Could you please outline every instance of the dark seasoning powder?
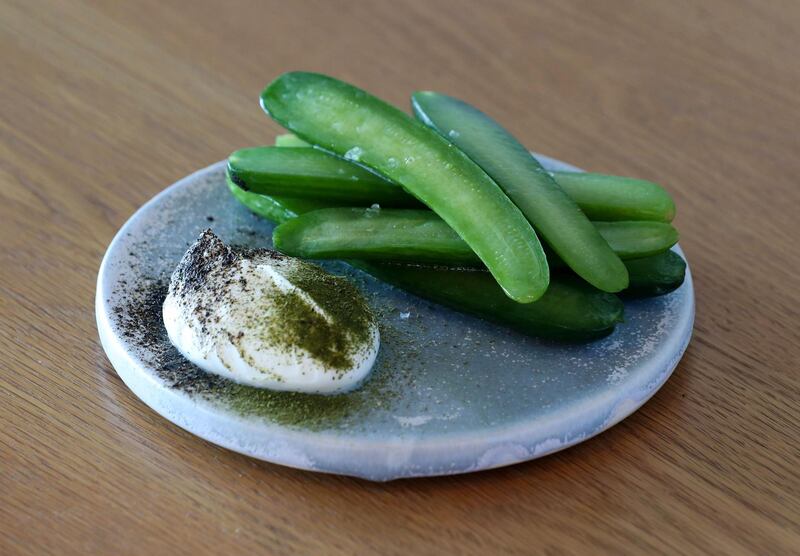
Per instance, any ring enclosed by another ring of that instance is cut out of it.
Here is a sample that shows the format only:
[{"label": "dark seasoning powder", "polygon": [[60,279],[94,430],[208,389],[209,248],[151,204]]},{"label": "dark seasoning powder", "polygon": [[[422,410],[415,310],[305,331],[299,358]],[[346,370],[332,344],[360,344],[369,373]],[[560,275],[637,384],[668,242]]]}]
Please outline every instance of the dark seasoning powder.
[{"label": "dark seasoning powder", "polygon": [[[206,373],[184,358],[170,342],[163,324],[162,306],[169,287],[168,278],[140,279],[134,287],[121,287],[125,292],[114,312],[116,322],[127,339],[140,348],[158,375],[169,386],[193,396],[199,396],[223,404],[241,414],[267,418],[276,423],[314,430],[344,427],[358,414],[387,407],[397,397],[399,389],[411,386],[412,379],[397,366],[391,374],[386,368],[371,375],[362,387],[350,393],[334,395],[321,395],[274,391],[242,385],[215,374]],[[305,265],[291,276],[291,281],[308,293],[337,322],[339,333],[333,333],[329,324],[303,302],[299,303],[288,294],[273,301],[282,305],[280,311],[291,324],[269,332],[287,344],[297,345],[333,368],[349,367],[350,346],[357,345],[369,335],[370,314],[356,287],[346,279],[331,275],[313,265]],[[210,252],[225,264],[233,264],[238,256],[257,256],[284,257],[272,251],[229,248],[209,232],[200,237],[206,256],[194,244],[176,270],[185,288],[202,288],[209,269],[205,267]],[[203,319],[213,318],[211,311],[201,305],[194,309],[203,326],[214,324]],[[340,332],[343,328],[351,331],[350,337]],[[330,295],[330,286],[334,286],[337,295]],[[391,330],[381,330],[382,334],[393,334]],[[214,292],[215,296],[224,296],[224,292]]]}]

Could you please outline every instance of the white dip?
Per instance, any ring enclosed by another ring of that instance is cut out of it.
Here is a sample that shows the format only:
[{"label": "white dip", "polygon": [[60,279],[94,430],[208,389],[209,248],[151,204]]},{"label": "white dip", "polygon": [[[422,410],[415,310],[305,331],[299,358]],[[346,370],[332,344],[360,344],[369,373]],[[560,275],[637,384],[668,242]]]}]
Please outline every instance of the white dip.
[{"label": "white dip", "polygon": [[346,279],[331,275],[315,265],[268,250],[246,250],[228,248],[208,229],[187,251],[172,276],[168,293],[163,306],[163,318],[170,340],[187,359],[205,371],[254,387],[312,393],[337,393],[355,388],[371,372],[379,347],[379,332],[374,318],[359,291]]}]

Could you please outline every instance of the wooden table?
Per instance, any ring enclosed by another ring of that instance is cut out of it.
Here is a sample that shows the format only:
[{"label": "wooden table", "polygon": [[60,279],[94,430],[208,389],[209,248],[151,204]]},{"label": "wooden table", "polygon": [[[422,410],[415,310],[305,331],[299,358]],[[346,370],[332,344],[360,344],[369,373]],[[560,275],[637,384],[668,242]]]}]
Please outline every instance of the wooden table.
[{"label": "wooden table", "polygon": [[[800,553],[800,310],[800,3],[710,0],[664,2],[555,0],[548,2],[269,2],[85,2],[2,0],[0,7],[0,554],[320,554]],[[257,107],[258,92],[274,76],[292,68],[323,71],[354,82],[404,107],[415,88],[435,89],[463,96],[496,116],[531,147],[592,170],[649,178],[667,185],[680,208],[676,222],[696,279],[697,309],[696,335],[676,373],[647,406],[598,438],[542,460],[474,475],[379,484],[282,468],[219,449],[173,426],[140,403],[118,379],[97,341],[93,310],[95,277],[103,252],[119,226],[145,201],[179,177],[225,157],[235,148],[270,142],[278,130]]]}]

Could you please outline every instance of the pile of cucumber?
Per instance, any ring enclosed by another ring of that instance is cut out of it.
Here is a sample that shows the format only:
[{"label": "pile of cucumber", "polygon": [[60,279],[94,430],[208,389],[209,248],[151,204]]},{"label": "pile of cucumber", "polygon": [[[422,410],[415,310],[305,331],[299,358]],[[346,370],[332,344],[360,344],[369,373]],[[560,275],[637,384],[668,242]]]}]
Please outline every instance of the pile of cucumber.
[{"label": "pile of cucumber", "polygon": [[439,93],[419,92],[412,95],[413,117],[354,86],[321,74],[290,72],[279,77],[261,93],[262,108],[293,134],[278,136],[276,145],[238,150],[229,157],[227,179],[232,194],[253,212],[278,223],[273,236],[275,248],[289,255],[315,259],[342,258],[378,278],[423,297],[513,327],[528,334],[568,340],[584,340],[607,335],[623,317],[623,305],[618,295],[643,297],[666,294],[683,284],[686,264],[671,248],[679,237],[670,223],[676,210],[668,193],[656,184],[643,180],[587,173],[547,172],[523,145],[490,117],[462,101]]}]

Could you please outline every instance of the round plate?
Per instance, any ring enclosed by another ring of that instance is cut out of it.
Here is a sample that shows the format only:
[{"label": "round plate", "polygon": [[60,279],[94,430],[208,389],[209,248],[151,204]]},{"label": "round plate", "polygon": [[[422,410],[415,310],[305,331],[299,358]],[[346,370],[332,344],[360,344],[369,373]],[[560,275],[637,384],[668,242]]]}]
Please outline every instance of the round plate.
[{"label": "round plate", "polygon": [[[379,480],[471,472],[533,459],[576,444],[614,425],[642,405],[668,379],[689,342],[694,316],[694,298],[690,273],[681,288],[666,296],[626,303],[626,318],[609,337],[586,344],[563,344],[527,337],[504,327],[453,311],[389,286],[340,262],[323,263],[329,271],[351,277],[361,289],[381,322],[381,351],[372,375],[362,388],[352,393],[331,397],[274,392],[244,387],[202,372],[184,360],[169,344],[160,319],[160,306],[170,274],[186,249],[204,228],[212,228],[226,243],[270,247],[272,225],[250,213],[230,196],[224,181],[224,161],[180,180],[147,203],[124,225],[107,250],[98,276],[96,310],[99,334],[106,353],[121,378],[140,399],[170,421],[210,442],[263,460],[299,468]],[[576,169],[542,156],[542,162],[551,169]]]}]

